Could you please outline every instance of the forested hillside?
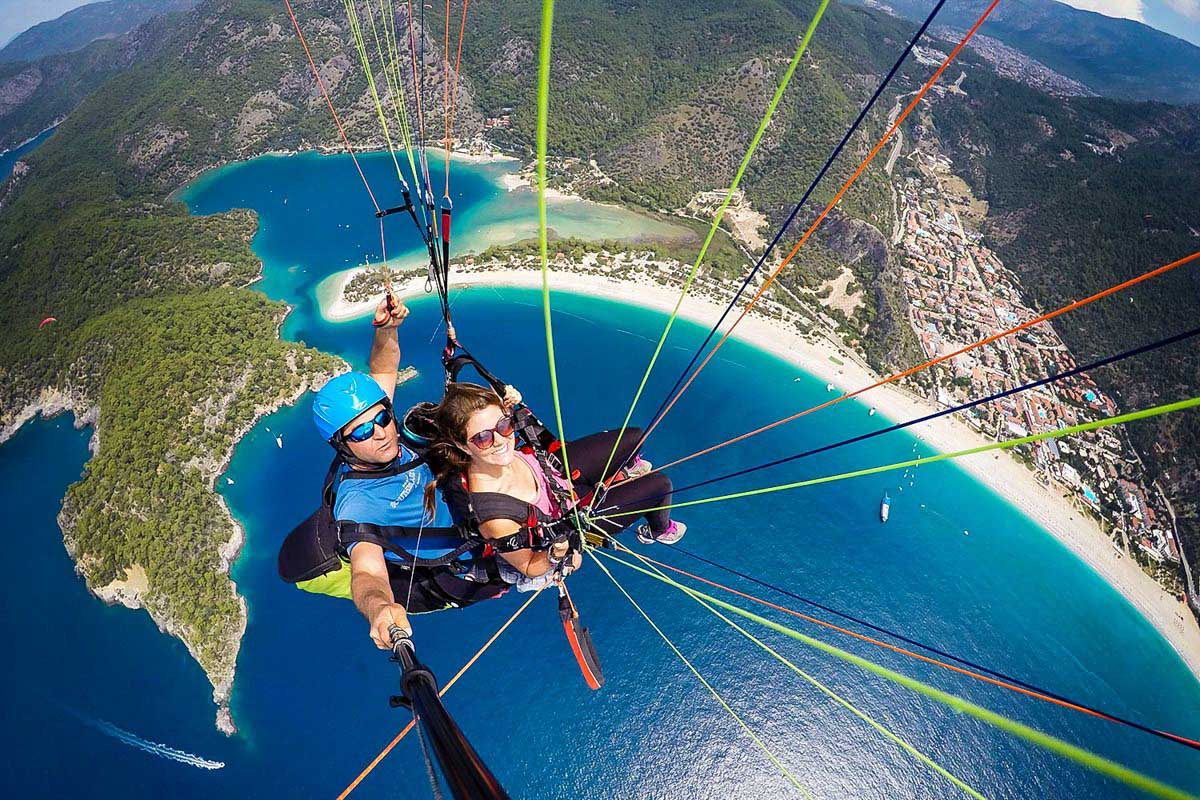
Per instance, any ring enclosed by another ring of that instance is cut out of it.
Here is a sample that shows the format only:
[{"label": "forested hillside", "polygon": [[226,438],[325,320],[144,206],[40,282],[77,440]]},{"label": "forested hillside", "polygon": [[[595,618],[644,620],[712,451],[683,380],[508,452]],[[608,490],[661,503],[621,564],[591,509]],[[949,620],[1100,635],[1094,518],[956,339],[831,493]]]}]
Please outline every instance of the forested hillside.
[{"label": "forested hillside", "polygon": [[[270,151],[341,147],[282,4],[273,0],[208,0],[186,15],[151,22],[135,35],[155,34],[132,64],[91,93],[15,179],[0,187],[0,421],[6,426],[53,391],[68,396],[78,410],[98,409],[99,452],[67,501],[68,537],[90,582],[104,583],[136,563],[151,579],[150,609],[188,642],[219,688],[232,669],[241,609],[213,548],[232,534],[210,490],[215,471],[257,411],[289,398],[340,365],[299,345],[276,341],[283,308],[246,288],[260,268],[248,245],[256,222],[246,211],[194,219],[168,194],[208,167]],[[560,182],[591,158],[614,182],[592,184],[590,193],[653,208],[678,209],[697,192],[726,186],[816,4],[807,0],[754,0],[735,9],[714,0],[630,4],[583,0],[558,7],[552,80],[551,149]],[[997,211],[993,238],[1021,222],[1005,256],[1022,265],[1040,303],[1108,285],[1114,277],[1192,250],[1180,228],[1186,207],[1178,198],[1195,197],[1195,119],[1184,111],[1100,101],[1068,105],[995,79],[976,57],[963,54],[969,92],[937,103],[934,118],[944,138]],[[880,12],[833,5],[810,48],[743,184],[753,205],[780,223],[915,27]],[[487,118],[508,117],[486,135],[519,156],[531,154],[535,116],[533,94],[538,2],[507,0],[470,9],[455,127],[461,140],[481,134]],[[906,362],[898,334],[907,324],[891,290],[887,237],[893,214],[887,178],[879,164],[867,172],[783,281],[803,290],[846,261],[869,292],[857,322],[870,330],[864,348],[879,367]],[[318,67],[356,147],[381,147],[383,141],[339,0],[302,0],[294,4]],[[1149,338],[1173,314],[1195,313],[1195,297],[1178,281],[1154,314],[1095,315],[1072,344]],[[910,62],[814,198],[810,219],[878,137],[896,94],[911,92],[933,68]],[[1132,383],[1167,397],[1188,379],[1186,372],[1155,371],[1104,379],[1122,400],[1139,405]],[[441,17],[432,3],[425,49],[426,103],[437,109],[442,97]],[[1138,140],[1094,160],[1084,141],[1107,125]],[[1029,139],[1029,125],[1060,115],[1049,140]],[[1196,431],[1178,430],[1177,448],[1196,452]],[[38,331],[37,322],[50,314],[60,322]],[[1152,194],[1178,203],[1174,216]]]},{"label": "forested hillside", "polygon": [[162,41],[161,36],[148,35],[124,40],[108,40],[95,43],[77,52],[64,55],[52,55],[30,62],[0,63],[0,150],[13,148],[64,118],[85,98],[110,78],[122,72]]},{"label": "forested hillside", "polygon": [[[1039,306],[1048,310],[1200,250],[1200,205],[1187,199],[1200,196],[1200,107],[1181,108],[1157,104],[1131,104],[1097,98],[1055,99],[976,69],[966,83],[968,96],[947,95],[935,104],[936,130],[978,195],[992,206],[984,231]],[[1158,278],[1120,296],[1074,311],[1055,325],[1081,362],[1186,330],[1200,317],[1200,271],[1194,264]],[[1172,499],[1186,548],[1195,563],[1200,557],[1200,417],[1185,414],[1165,417],[1130,427],[1137,446]],[[1123,362],[1093,376],[1129,409],[1191,397],[1200,391],[1200,349],[1188,344]]]},{"label": "forested hillside", "polygon": [[[249,247],[256,220],[246,211],[196,219],[166,196],[181,180],[228,158],[249,154],[232,141],[239,106],[254,90],[256,38],[229,41],[230,27],[268,37],[279,28],[266,27],[269,3],[225,3],[160,30],[157,53],[111,79],[80,104],[52,139],[27,159],[27,169],[0,188],[0,425],[6,429],[23,410],[63,402],[94,420],[100,446],[84,477],[69,493],[62,518],[69,546],[91,586],[104,586],[137,566],[149,577],[150,589],[139,598],[160,624],[183,639],[210,675],[218,701],[226,702],[246,613],[228,578],[228,559],[238,545],[232,521],[211,489],[235,442],[257,417],[344,366],[329,356],[277,339],[285,308],[246,288],[261,268]],[[217,65],[239,55],[244,66],[220,74]],[[265,66],[257,73],[273,87],[281,76]],[[54,315],[59,321],[39,330],[38,320]]]},{"label": "forested hillside", "polygon": [[[1078,81],[1099,94],[1110,97],[1178,103],[1200,103],[1200,47],[1139,22],[1075,8],[1055,0],[1003,0],[981,30],[1064,75]],[[969,0],[948,4],[940,16],[940,23],[963,31],[970,27],[991,0]],[[872,5],[890,8],[910,19],[923,19],[931,4],[922,0],[873,0]]]}]

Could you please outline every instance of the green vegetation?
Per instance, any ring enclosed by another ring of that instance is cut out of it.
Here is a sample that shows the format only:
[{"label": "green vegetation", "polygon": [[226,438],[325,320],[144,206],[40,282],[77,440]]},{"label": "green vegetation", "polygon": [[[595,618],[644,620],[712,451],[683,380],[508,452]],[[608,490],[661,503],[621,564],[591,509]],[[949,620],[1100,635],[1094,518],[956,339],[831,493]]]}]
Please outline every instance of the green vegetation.
[{"label": "green vegetation", "polygon": [[[294,397],[301,388],[340,368],[338,360],[277,338],[285,307],[244,288],[257,277],[261,265],[248,246],[257,222],[248,211],[194,218],[166,193],[199,170],[238,156],[237,117],[247,95],[279,84],[280,70],[301,57],[294,41],[279,43],[273,60],[253,34],[267,31],[275,4],[250,0],[214,6],[181,26],[165,26],[148,59],[107,82],[82,102],[51,139],[28,158],[29,171],[0,188],[0,419],[7,422],[49,388],[69,396],[78,411],[97,406],[100,448],[66,498],[63,517],[66,538],[91,586],[108,584],[136,564],[145,570],[151,587],[142,600],[158,621],[186,640],[216,686],[230,679],[242,620],[240,604],[219,557],[219,548],[233,537],[233,526],[211,489],[236,440],[258,414]],[[39,331],[37,321],[52,314],[60,322]],[[81,58],[104,47],[102,42],[68,58]],[[228,57],[232,66],[216,69]]]},{"label": "green vegetation", "polygon": [[[1200,47],[1145,24],[1070,7],[1054,0],[1005,0],[989,18],[982,32],[1011,46],[1061,74],[1085,84],[1090,90],[1105,96],[1138,100],[1157,100],[1182,104],[1200,102]],[[938,23],[963,32],[974,24],[991,0],[968,0],[946,6],[939,14]],[[888,5],[898,13],[915,20],[923,20],[931,6],[922,0],[888,0]]]},{"label": "green vegetation", "polygon": [[[934,106],[938,135],[981,198],[991,205],[986,234],[1006,265],[1017,273],[1027,294],[1039,308],[1047,311],[1200,250],[1200,214],[1191,199],[1200,196],[1200,109],[1083,98],[1054,98],[975,68],[964,84],[969,98],[947,97]],[[1193,325],[1200,296],[1200,270],[1193,264],[1066,315],[1053,323],[1078,361],[1084,362],[1177,333]],[[1195,564],[1200,558],[1200,414],[1169,415],[1128,428],[1153,475],[1168,489],[1185,549]],[[1200,350],[1185,344],[1123,362],[1092,375],[1127,411],[1194,395],[1200,385]]]},{"label": "green vegetation", "polygon": [[[266,151],[332,146],[338,140],[282,6],[274,0],[210,0],[181,22],[159,24],[132,66],[90,93],[52,139],[28,159],[30,171],[0,187],[0,415],[7,422],[49,388],[99,409],[100,450],[66,500],[68,540],[92,584],[108,583],[136,563],[150,576],[150,610],[177,627],[214,677],[232,668],[230,638],[241,613],[216,551],[232,531],[210,487],[232,444],[261,408],[279,402],[338,366],[333,360],[276,338],[283,308],[246,289],[260,268],[248,245],[256,222],[248,211],[194,218],[168,194],[206,168]],[[1065,103],[995,78],[967,57],[969,98],[951,97],[936,104],[938,129],[995,213],[991,237],[1041,305],[1052,306],[1196,249],[1182,198],[1197,197],[1197,112],[1090,100]],[[590,194],[657,210],[684,207],[696,192],[726,186],[786,62],[815,7],[815,0],[757,0],[735,7],[712,0],[618,4],[583,0],[558,8],[551,110],[551,149],[556,156],[593,160],[616,184],[593,183]],[[742,185],[754,206],[780,224],[914,27],[872,11],[834,6],[821,28]],[[859,181],[785,274],[787,287],[808,292],[848,265],[867,302],[839,330],[857,338],[873,363],[903,363],[914,347],[879,231],[890,230],[892,208],[881,159]],[[464,49],[459,134],[476,135],[484,118],[511,114],[511,127],[493,127],[488,137],[518,153],[530,152],[533,139],[533,64],[538,2],[507,0],[472,16]],[[1195,317],[1195,271],[1133,295],[1135,304],[1107,303],[1075,318],[1063,333],[1081,360]],[[356,147],[379,144],[377,123],[361,104],[366,84],[351,50],[339,0],[296,2],[309,43]],[[1195,352],[1099,377],[1130,409],[1196,390]],[[910,63],[814,196],[806,213],[780,244],[787,251],[879,137],[895,95],[914,89],[932,68]],[[1173,482],[1199,481],[1194,444],[1200,436],[1194,414],[1141,425],[1135,432]],[[711,246],[706,265],[722,279],[744,274],[745,257],[723,231]],[[697,243],[650,243],[633,246],[691,264]],[[1094,155],[1083,142],[1101,145],[1118,129],[1134,137],[1113,155]],[[558,249],[631,248],[626,244],[557,240]],[[49,314],[61,321],[39,332],[36,322]],[[102,42],[68,58],[106,53]],[[434,3],[429,26],[441,25]]]},{"label": "green vegetation", "polygon": [[90,583],[100,586],[123,577],[125,568],[135,564],[144,568],[151,588],[143,600],[162,619],[170,619],[210,673],[228,667],[230,633],[240,631],[240,605],[218,553],[231,537],[230,521],[211,486],[233,444],[265,408],[296,395],[313,375],[338,371],[338,359],[277,340],[276,331],[286,308],[255,293],[232,289],[213,289],[182,295],[162,295],[131,302],[91,320],[69,335],[68,349],[79,356],[68,372],[80,376],[75,388],[99,400],[100,447],[81,480],[70,488],[64,506],[64,519],[70,521],[68,539],[74,555],[84,563]]},{"label": "green vegetation", "polygon": [[[657,210],[684,206],[697,190],[722,188],[730,181],[782,72],[818,3],[763,0],[735,7],[712,0],[682,4],[659,0],[618,9],[597,0],[557,8],[549,142],[553,154],[592,158],[619,183],[590,190],[592,199],[622,202]],[[830,9],[742,184],[756,205],[779,222],[803,191],[866,98],[876,75],[887,69],[891,51],[902,45],[912,26],[874,12],[836,6]],[[488,117],[511,111],[512,127],[490,131],[489,136],[510,149],[530,153],[535,120],[531,81],[526,80],[536,38],[537,2],[508,2],[508,12],[474,16],[462,61],[479,109]],[[881,172],[871,169],[843,202],[844,209],[879,224],[890,219],[890,203]],[[826,202],[857,164],[848,156],[827,178],[812,203]],[[882,132],[882,116],[850,151],[863,153]]]},{"label": "green vegetation", "polygon": [[17,36],[0,49],[0,62],[30,61],[52,55],[69,53],[83,48],[95,40],[116,38],[129,32],[150,18],[171,12],[185,10],[196,4],[196,0],[105,0],[101,2],[92,2],[67,12],[60,17],[36,25]]}]

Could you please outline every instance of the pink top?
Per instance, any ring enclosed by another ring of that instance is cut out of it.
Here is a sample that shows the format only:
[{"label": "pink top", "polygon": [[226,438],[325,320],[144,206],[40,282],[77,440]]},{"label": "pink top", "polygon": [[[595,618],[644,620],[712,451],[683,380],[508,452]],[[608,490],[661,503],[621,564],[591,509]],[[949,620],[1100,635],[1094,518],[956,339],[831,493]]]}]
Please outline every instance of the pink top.
[{"label": "pink top", "polygon": [[[528,465],[533,475],[537,489],[537,496],[532,504],[549,517],[559,517],[560,511],[557,503],[549,493],[545,474],[535,455],[517,450],[516,455]],[[562,478],[558,478],[558,485],[564,490],[569,492],[570,488]]]}]

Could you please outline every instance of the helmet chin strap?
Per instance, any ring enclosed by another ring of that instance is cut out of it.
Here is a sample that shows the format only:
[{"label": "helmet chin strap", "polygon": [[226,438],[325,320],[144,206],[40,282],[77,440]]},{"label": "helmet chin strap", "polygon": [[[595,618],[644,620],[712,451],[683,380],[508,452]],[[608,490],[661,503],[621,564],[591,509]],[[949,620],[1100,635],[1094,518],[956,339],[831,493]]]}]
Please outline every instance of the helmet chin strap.
[{"label": "helmet chin strap", "polygon": [[374,472],[383,471],[391,467],[393,461],[381,462],[375,462],[362,459],[353,454],[346,442],[335,439],[330,442],[343,461],[359,471],[366,472]]}]

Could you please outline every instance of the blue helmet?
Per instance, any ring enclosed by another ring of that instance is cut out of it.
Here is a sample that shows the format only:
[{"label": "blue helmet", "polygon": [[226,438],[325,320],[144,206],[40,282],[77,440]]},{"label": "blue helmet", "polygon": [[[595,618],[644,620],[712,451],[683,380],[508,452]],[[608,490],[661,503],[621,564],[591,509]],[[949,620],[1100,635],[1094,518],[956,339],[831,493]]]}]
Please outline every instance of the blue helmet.
[{"label": "blue helmet", "polygon": [[350,372],[331,379],[318,393],[313,404],[313,418],[320,435],[327,441],[331,441],[345,425],[375,404],[389,401],[380,385],[369,375],[359,372]]}]

